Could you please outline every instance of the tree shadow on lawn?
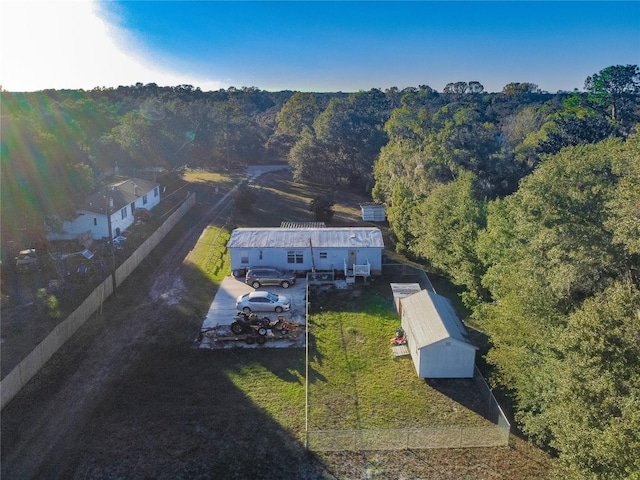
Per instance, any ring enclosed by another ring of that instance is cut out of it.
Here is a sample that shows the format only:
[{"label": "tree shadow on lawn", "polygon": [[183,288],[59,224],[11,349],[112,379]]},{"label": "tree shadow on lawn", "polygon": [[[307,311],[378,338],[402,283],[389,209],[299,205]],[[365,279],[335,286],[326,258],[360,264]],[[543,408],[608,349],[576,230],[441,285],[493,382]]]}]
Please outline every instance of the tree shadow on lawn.
[{"label": "tree shadow on lawn", "polygon": [[[61,478],[72,478],[80,472],[89,473],[91,478],[269,478],[321,478],[326,468],[309,456],[301,439],[303,426],[297,434],[285,428],[234,384],[226,373],[224,366],[233,366],[238,360],[229,357],[231,352],[174,348],[170,347],[143,354],[112,389],[112,395],[105,399],[75,438],[66,439],[60,447],[65,459],[57,466]],[[283,412],[292,407],[282,404]],[[239,361],[249,360],[253,355]]]}]

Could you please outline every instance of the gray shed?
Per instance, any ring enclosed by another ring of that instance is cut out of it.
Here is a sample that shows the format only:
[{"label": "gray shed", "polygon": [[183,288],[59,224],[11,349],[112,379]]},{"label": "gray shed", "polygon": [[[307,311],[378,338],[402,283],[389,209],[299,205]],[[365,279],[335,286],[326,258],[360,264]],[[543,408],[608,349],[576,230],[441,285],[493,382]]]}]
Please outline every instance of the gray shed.
[{"label": "gray shed", "polygon": [[469,341],[465,327],[457,316],[449,300],[433,292],[423,290],[419,292],[401,299],[402,307],[401,324],[406,334],[408,345],[418,376],[424,378],[473,378],[474,371],[476,347]]},{"label": "gray shed", "polygon": [[419,292],[422,290],[420,284],[416,283],[390,283],[391,288],[395,306],[398,314],[402,316],[402,308],[401,301],[402,299]]},{"label": "gray shed", "polygon": [[362,217],[362,221],[382,222],[386,220],[386,205],[381,203],[369,202],[360,204]]},{"label": "gray shed", "polygon": [[382,270],[382,256],[384,245],[381,230],[375,227],[316,227],[284,228],[268,227],[266,228],[239,228],[234,230],[227,245],[230,255],[232,270],[236,276],[250,267],[269,266],[301,272],[320,271],[342,271],[347,277],[380,275]]}]

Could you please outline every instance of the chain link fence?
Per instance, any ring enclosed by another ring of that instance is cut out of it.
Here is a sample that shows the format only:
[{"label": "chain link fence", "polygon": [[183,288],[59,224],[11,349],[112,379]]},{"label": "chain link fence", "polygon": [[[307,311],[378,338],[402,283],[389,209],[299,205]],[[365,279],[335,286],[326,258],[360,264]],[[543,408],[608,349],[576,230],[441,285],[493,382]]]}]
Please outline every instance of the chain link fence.
[{"label": "chain link fence", "polygon": [[338,451],[393,450],[486,447],[504,446],[508,444],[509,436],[509,428],[497,426],[432,427],[395,429],[343,430],[308,431],[306,436],[307,448],[312,451]]}]

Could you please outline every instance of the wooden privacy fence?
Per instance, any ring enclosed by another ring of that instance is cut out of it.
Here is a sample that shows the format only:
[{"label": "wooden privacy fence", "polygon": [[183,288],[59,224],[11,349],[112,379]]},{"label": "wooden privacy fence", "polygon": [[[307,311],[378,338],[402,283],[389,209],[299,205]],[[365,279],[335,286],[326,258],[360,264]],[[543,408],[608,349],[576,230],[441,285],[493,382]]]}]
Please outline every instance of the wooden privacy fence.
[{"label": "wooden privacy fence", "polygon": [[[89,317],[99,309],[102,304],[113,292],[113,281],[110,274],[87,298],[73,313],[55,327],[47,337],[41,342],[11,371],[0,381],[0,409],[4,408],[26,384],[73,334],[82,326]],[[160,242],[195,203],[195,193],[187,196],[184,202],[115,272],[115,283],[118,287]]]}]

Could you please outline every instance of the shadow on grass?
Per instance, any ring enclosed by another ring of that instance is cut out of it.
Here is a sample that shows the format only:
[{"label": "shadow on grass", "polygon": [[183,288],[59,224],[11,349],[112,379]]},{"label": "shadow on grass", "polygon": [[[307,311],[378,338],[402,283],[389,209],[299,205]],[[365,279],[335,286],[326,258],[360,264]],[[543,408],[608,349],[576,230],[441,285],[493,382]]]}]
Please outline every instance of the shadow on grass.
[{"label": "shadow on grass", "polygon": [[426,384],[443,395],[461,405],[492,423],[495,422],[490,413],[489,406],[482,395],[480,394],[479,389],[475,382],[472,378],[462,378],[460,379],[425,379]]}]

